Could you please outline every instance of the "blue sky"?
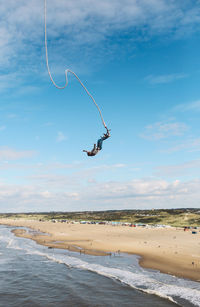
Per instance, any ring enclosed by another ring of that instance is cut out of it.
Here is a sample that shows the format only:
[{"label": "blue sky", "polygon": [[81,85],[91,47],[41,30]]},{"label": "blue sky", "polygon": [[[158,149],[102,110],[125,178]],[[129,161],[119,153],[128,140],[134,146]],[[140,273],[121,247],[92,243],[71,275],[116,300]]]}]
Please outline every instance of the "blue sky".
[{"label": "blue sky", "polygon": [[65,211],[88,210],[199,207],[200,191],[200,129],[199,125],[200,107],[200,63],[199,59],[200,43],[200,1],[196,0],[140,0],[108,1],[87,0],[65,1],[47,0],[48,13],[47,20],[49,59],[52,74],[59,85],[65,84],[64,70],[68,68],[76,73],[94,97],[101,109],[106,123],[112,130],[112,137],[103,143],[103,149],[97,156],[90,158],[83,153],[83,149],[90,149],[104,131],[99,115],[93,103],[71,74],[66,90],[57,90],[50,82],[45,64],[43,6],[42,1],[10,0],[3,5],[0,14],[0,201],[0,212],[43,211]]}]

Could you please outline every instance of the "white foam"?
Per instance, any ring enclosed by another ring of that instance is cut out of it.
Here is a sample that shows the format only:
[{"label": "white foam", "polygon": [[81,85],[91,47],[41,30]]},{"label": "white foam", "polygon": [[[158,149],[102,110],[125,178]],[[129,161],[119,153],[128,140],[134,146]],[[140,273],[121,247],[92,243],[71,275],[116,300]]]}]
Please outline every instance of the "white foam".
[{"label": "white foam", "polygon": [[19,246],[19,240],[17,240],[17,238],[10,232],[8,233],[7,231],[6,234],[4,236],[0,236],[0,241],[6,243],[7,243],[6,248],[18,249],[22,249],[20,250],[24,249]]},{"label": "white foam", "polygon": [[145,274],[139,273],[135,273],[121,269],[108,267],[97,264],[85,262],[78,258],[64,255],[53,255],[46,253],[38,251],[30,251],[30,250],[26,252],[44,257],[50,260],[59,263],[65,264],[68,266],[94,272],[100,275],[119,280],[119,281],[128,285],[136,289],[147,293],[156,295],[169,300],[177,304],[175,297],[179,297],[188,301],[192,303],[196,306],[200,306],[200,291],[198,290],[185,287],[167,284],[150,277]]},{"label": "white foam", "polygon": [[22,250],[24,249],[18,246],[20,245],[18,245],[16,240],[12,239],[11,239],[8,241],[7,248],[10,248],[18,250]]},{"label": "white foam", "polygon": [[9,237],[0,236],[0,241],[3,242],[8,242],[9,241]]},{"label": "white foam", "polygon": [[13,239],[9,239],[8,241],[7,248],[12,248]]}]

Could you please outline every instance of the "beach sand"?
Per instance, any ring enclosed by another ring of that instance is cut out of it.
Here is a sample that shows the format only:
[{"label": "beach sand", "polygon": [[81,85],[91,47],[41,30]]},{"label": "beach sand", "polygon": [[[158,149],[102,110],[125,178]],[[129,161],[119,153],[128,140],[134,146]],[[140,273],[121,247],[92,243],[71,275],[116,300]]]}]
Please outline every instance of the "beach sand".
[{"label": "beach sand", "polygon": [[101,256],[111,253],[131,253],[141,256],[140,263],[142,267],[159,270],[161,272],[198,281],[200,281],[200,232],[193,234],[189,231],[184,232],[183,229],[169,228],[149,228],[103,225],[79,224],[56,223],[48,222],[42,222],[34,220],[20,219],[0,219],[0,224],[15,226],[22,226],[30,228],[36,232],[27,231],[22,229],[18,229],[14,230],[15,235],[35,240],[39,244],[47,246],[50,248],[59,248],[68,249],[73,251]]}]

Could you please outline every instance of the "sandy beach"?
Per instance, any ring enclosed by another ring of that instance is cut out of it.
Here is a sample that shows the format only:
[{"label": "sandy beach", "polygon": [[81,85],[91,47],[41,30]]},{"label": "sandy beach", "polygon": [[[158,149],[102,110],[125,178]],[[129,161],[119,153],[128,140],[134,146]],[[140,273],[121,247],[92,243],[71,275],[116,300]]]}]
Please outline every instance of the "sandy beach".
[{"label": "sandy beach", "polygon": [[36,231],[35,232],[18,229],[14,230],[15,235],[35,240],[39,244],[45,245],[51,248],[59,248],[68,249],[73,251],[101,256],[107,253],[133,253],[141,256],[140,263],[141,267],[160,270],[161,272],[198,281],[200,281],[200,232],[194,234],[190,231],[183,232],[183,229],[169,228],[149,228],[135,227],[137,228],[118,226],[104,225],[72,224],[62,223],[42,222],[34,220],[18,219],[0,219],[0,224],[15,226],[24,226]]}]

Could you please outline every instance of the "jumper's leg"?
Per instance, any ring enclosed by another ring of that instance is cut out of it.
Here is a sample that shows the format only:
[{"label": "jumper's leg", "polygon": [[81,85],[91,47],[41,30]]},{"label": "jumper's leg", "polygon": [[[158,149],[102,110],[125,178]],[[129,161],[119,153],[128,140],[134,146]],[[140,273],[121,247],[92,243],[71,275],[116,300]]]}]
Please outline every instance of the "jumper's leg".
[{"label": "jumper's leg", "polygon": [[103,141],[102,138],[98,140],[97,143],[97,147],[100,151],[102,149],[102,145]]}]

